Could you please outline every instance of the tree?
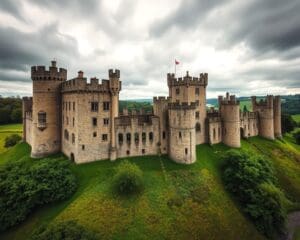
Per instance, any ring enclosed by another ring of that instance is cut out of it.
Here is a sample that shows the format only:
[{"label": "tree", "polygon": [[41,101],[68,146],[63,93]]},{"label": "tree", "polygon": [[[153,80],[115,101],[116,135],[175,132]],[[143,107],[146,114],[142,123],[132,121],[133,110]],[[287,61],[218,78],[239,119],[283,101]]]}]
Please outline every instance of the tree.
[{"label": "tree", "polygon": [[10,118],[13,123],[21,123],[22,121],[22,109],[20,108],[14,108],[11,113]]},{"label": "tree", "polygon": [[297,128],[297,122],[295,121],[294,120],[291,115],[287,114],[282,114],[281,117],[281,123],[282,133],[285,133],[293,131],[296,126]]},{"label": "tree", "polygon": [[5,148],[11,147],[17,144],[22,139],[20,135],[16,134],[11,134],[13,135],[10,135],[5,138],[5,142],[4,147],[7,147]]},{"label": "tree", "polygon": [[294,134],[293,132],[293,137],[294,137],[297,144],[300,145],[300,130],[297,130]]},{"label": "tree", "polygon": [[243,111],[244,112],[248,112],[247,106],[245,105],[244,104]]},{"label": "tree", "polygon": [[114,175],[113,182],[113,187],[115,191],[119,194],[124,195],[128,195],[141,192],[143,188],[143,180],[142,178],[143,174],[142,172],[136,164],[131,163],[127,161],[123,161],[117,168],[116,174]]}]

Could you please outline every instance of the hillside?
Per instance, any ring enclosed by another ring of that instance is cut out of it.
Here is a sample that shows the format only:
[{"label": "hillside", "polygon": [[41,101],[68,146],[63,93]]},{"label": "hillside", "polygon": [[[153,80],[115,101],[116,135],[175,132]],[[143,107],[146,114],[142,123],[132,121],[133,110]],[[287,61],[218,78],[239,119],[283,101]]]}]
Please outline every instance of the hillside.
[{"label": "hillside", "polygon": [[[124,199],[113,195],[110,189],[113,174],[116,167],[122,160],[114,162],[102,161],[86,164],[71,166],[78,179],[79,187],[76,193],[69,200],[37,209],[24,223],[0,235],[0,239],[25,239],[29,237],[34,229],[43,224],[68,220],[75,220],[82,225],[101,234],[104,239],[165,239],[166,235],[170,239],[265,239],[257,231],[249,220],[240,212],[239,207],[225,190],[220,177],[220,156],[229,148],[221,144],[210,146],[205,144],[197,146],[197,162],[189,166],[180,165],[171,161],[165,156],[160,158],[156,156],[130,158],[129,161],[134,162],[143,170],[146,184],[145,190],[141,196],[128,199]],[[266,158],[270,158],[273,162],[281,187],[291,199],[300,201],[300,147],[292,143],[291,139],[287,136],[281,141],[270,141],[257,137],[242,141],[242,148],[255,153],[263,154]],[[29,160],[30,147],[26,144],[21,143],[0,155],[0,166],[7,161],[14,161],[21,158]],[[51,158],[65,158],[61,154]]]}]

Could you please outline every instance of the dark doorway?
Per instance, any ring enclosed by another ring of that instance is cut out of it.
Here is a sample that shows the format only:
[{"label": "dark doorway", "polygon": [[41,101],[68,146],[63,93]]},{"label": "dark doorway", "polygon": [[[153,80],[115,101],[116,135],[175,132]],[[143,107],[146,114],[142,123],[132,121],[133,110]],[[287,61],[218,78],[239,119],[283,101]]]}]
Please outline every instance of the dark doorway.
[{"label": "dark doorway", "polygon": [[244,129],[242,128],[240,128],[240,134],[241,138],[245,138],[244,131]]},{"label": "dark doorway", "polygon": [[70,158],[71,162],[75,162],[75,158],[73,153],[71,153]]}]

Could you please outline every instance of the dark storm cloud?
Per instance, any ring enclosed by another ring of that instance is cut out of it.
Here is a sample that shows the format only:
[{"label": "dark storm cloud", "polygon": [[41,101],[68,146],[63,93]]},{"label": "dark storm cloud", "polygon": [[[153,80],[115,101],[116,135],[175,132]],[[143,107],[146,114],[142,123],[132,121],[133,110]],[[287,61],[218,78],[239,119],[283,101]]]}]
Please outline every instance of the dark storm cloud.
[{"label": "dark storm cloud", "polygon": [[[6,28],[0,27],[0,71],[1,73],[0,80],[14,80],[13,73],[6,72],[12,70],[19,71],[28,71],[31,65],[42,64],[48,64],[49,59],[55,58],[65,63],[70,62],[70,60],[78,55],[76,40],[68,36],[59,33],[56,25],[52,24],[41,29],[35,32],[25,33],[27,32],[21,32],[13,28]],[[16,75],[16,79],[21,80],[19,76]]]},{"label": "dark storm cloud", "polygon": [[256,0],[247,4],[237,11],[233,19],[229,19],[230,23],[226,29],[227,33],[225,33],[227,42],[230,45],[243,41],[249,44],[252,49],[262,53],[273,50],[280,51],[285,51],[300,45],[300,1],[296,0],[288,0],[284,1],[278,0],[263,0],[265,1]]}]

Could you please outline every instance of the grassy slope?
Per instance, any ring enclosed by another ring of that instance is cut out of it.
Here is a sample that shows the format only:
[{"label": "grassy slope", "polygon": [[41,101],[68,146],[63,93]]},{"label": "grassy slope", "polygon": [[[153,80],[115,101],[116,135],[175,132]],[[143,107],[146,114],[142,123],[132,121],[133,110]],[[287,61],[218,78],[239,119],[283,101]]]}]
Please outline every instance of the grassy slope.
[{"label": "grassy slope", "polygon": [[16,133],[21,135],[22,133],[22,124],[9,124],[7,125],[0,125],[0,154],[6,151],[7,150],[4,146],[4,142],[6,137],[12,134]]},{"label": "grassy slope", "polygon": [[[129,160],[138,164],[143,171],[146,186],[143,194],[137,198],[124,199],[113,196],[110,190],[110,184],[115,167],[119,164],[120,160],[115,162],[103,161],[79,165],[71,165],[79,181],[79,188],[72,198],[63,202],[38,209],[21,225],[1,235],[0,239],[23,239],[29,236],[34,229],[41,224],[56,221],[74,219],[89,228],[101,233],[104,239],[163,239],[167,236],[171,239],[263,239],[248,220],[242,215],[237,206],[225,190],[220,180],[220,156],[228,148],[221,144],[211,147],[205,144],[197,147],[198,161],[194,164],[189,166],[179,165],[170,161],[167,157],[144,157],[130,158]],[[242,142],[242,147],[250,151],[262,153],[273,161],[281,186],[290,197],[299,201],[300,197],[300,165],[298,159],[300,152],[300,147],[291,143],[289,138],[273,142],[256,137]],[[0,156],[0,164],[7,159],[11,161],[24,157],[29,159],[29,147],[25,144],[19,144]],[[192,196],[198,197],[195,201],[191,201],[187,191],[193,184],[198,186]],[[181,206],[168,206],[168,203],[181,198]],[[60,154],[52,158],[62,157]]]}]

